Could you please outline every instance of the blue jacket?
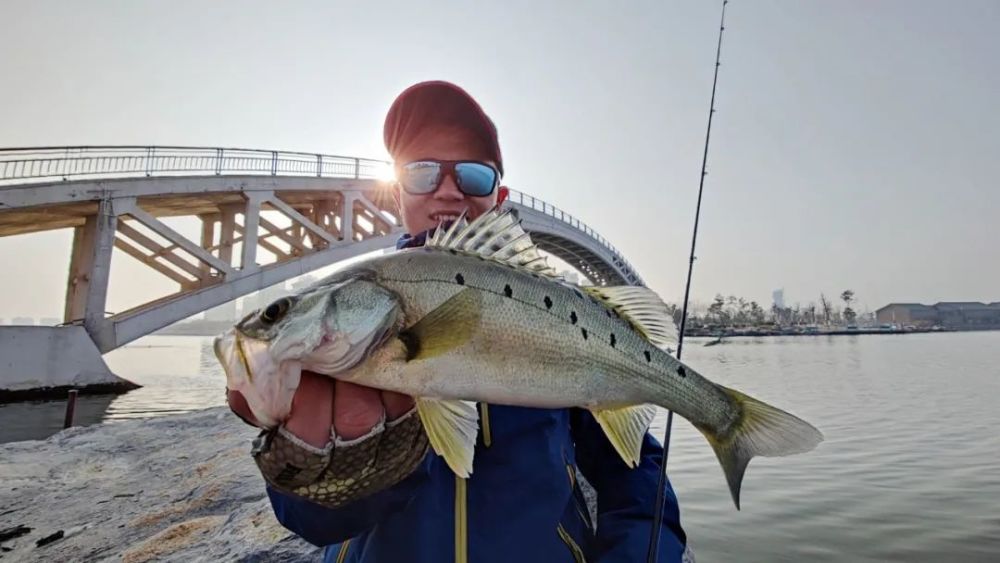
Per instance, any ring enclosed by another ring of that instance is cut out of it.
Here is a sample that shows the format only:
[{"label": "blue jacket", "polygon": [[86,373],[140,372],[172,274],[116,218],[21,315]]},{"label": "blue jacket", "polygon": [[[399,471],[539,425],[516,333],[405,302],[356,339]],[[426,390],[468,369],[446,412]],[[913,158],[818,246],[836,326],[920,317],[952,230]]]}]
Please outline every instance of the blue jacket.
[{"label": "blue jacket", "polygon": [[[275,514],[282,525],[317,546],[326,546],[325,561],[333,563],[389,562],[438,563],[445,561],[485,563],[515,562],[645,561],[662,449],[648,433],[645,438],[639,467],[631,469],[622,461],[591,414],[583,409],[542,409],[480,404],[480,433],[476,447],[473,473],[468,480],[459,479],[433,450],[410,476],[392,487],[334,510],[267,488]],[[680,561],[687,540],[681,527],[676,496],[668,482],[660,537],[659,562]],[[598,493],[597,522],[592,522],[576,475],[577,468]],[[403,238],[399,247],[421,245],[422,239]]]}]

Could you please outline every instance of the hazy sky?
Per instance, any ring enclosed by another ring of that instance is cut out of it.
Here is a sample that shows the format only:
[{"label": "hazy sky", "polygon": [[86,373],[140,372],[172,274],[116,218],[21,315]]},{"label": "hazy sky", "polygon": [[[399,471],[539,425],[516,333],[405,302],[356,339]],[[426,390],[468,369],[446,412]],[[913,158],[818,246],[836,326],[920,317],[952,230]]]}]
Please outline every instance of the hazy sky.
[{"label": "hazy sky", "polygon": [[[264,148],[383,158],[382,121],[392,99],[413,81],[451,79],[475,95],[498,125],[509,185],[554,203],[593,226],[623,251],[649,285],[674,302],[682,296],[710,90],[720,3],[708,1],[602,2],[60,2],[7,0],[0,7],[0,146],[158,144]],[[864,310],[893,301],[1000,300],[1000,185],[1000,2],[734,0],[729,7],[693,295],[704,302],[718,292],[741,295],[769,306],[771,290],[784,286],[788,303],[806,303],[853,288]],[[68,231],[0,239],[0,316],[61,316],[69,251]],[[113,264],[110,311],[171,291],[172,285],[122,254]]]}]

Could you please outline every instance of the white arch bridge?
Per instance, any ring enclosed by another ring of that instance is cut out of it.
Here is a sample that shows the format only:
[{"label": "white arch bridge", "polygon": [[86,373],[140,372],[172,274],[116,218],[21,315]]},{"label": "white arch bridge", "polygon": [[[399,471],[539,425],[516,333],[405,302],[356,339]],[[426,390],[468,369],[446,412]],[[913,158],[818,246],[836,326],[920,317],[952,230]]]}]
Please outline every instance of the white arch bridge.
[{"label": "white arch bridge", "polygon": [[[186,317],[307,272],[364,253],[393,246],[402,229],[385,181],[379,179],[390,168],[386,162],[307,153],[220,148],[108,146],[0,149],[0,237],[63,228],[74,228],[64,314],[65,324],[84,330],[100,355]],[[595,284],[643,284],[633,268],[605,238],[569,214],[532,196],[512,190],[507,205],[516,210],[540,247],[579,269]],[[106,315],[110,261],[115,248],[178,283],[178,292],[122,312]],[[188,238],[163,221],[166,217],[186,217],[200,219],[201,237]],[[17,346],[9,338],[0,340],[0,346]]]}]

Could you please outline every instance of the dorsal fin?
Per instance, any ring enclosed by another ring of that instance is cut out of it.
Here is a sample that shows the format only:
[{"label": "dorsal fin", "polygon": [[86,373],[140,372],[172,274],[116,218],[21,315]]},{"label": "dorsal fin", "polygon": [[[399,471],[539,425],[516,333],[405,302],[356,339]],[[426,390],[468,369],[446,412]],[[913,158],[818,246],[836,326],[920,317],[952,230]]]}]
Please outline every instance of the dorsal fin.
[{"label": "dorsal fin", "polygon": [[678,340],[677,329],[670,309],[654,291],[642,286],[589,286],[579,288],[595,297],[634,325],[637,331],[653,344],[661,348],[675,348]]},{"label": "dorsal fin", "polygon": [[539,251],[527,232],[521,227],[520,222],[510,211],[500,211],[497,207],[469,222],[466,219],[466,213],[446,229],[441,224],[425,243],[425,247],[447,250],[453,250],[468,254],[475,255],[548,277],[557,278],[558,274]]}]

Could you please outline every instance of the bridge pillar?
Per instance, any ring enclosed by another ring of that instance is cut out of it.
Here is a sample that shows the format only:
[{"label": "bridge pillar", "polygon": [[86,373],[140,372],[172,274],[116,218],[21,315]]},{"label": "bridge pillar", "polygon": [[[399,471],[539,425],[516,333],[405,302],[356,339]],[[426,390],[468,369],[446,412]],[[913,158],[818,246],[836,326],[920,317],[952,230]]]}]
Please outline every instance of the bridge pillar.
[{"label": "bridge pillar", "polygon": [[83,226],[75,227],[64,315],[64,322],[82,322],[89,332],[95,333],[104,318],[112,252],[114,247],[117,218],[110,199],[103,199],[98,203],[98,213],[87,217]]},{"label": "bridge pillar", "polygon": [[125,392],[139,386],[116,376],[109,369],[95,344],[82,326],[41,327],[37,326],[0,326],[0,403],[12,400],[26,400],[50,398],[64,398],[68,389],[78,389],[83,393]]}]

